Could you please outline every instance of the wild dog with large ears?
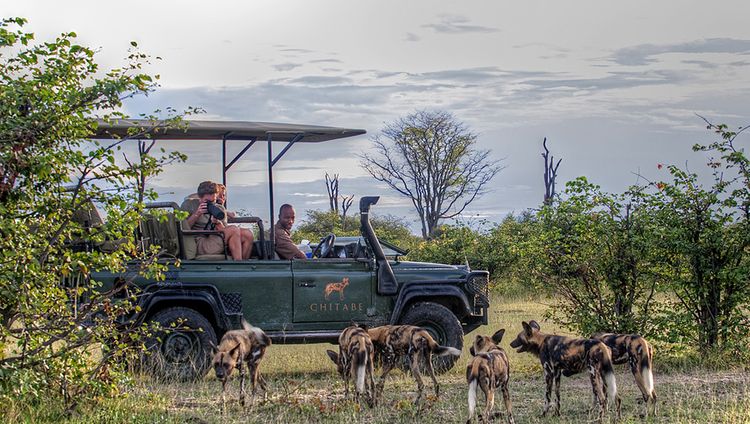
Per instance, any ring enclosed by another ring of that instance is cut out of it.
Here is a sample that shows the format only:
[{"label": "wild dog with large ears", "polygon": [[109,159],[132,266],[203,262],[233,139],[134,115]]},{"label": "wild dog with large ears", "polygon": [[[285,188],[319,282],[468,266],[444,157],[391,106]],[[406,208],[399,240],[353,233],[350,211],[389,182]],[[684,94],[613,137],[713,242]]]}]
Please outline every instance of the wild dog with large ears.
[{"label": "wild dog with large ears", "polygon": [[494,406],[494,393],[499,387],[502,391],[504,403],[507,413],[507,422],[513,424],[512,405],[510,399],[508,387],[510,367],[506,353],[499,345],[505,333],[505,329],[501,329],[490,337],[477,335],[473,344],[470,348],[470,352],[473,357],[466,368],[466,375],[468,386],[468,406],[469,412],[467,424],[471,422],[475,415],[477,392],[477,387],[481,388],[485,396],[486,404],[481,420],[489,423],[491,412]]},{"label": "wild dog with large ears", "polygon": [[339,337],[339,353],[327,349],[328,356],[337,366],[338,372],[344,382],[345,388],[345,397],[348,397],[349,389],[349,380],[353,378],[355,382],[355,401],[359,402],[361,395],[365,395],[371,404],[375,402],[374,395],[375,387],[374,376],[374,346],[366,329],[354,325],[343,330]]},{"label": "wild dog with large ears", "polygon": [[271,340],[260,328],[254,327],[243,319],[243,330],[232,330],[225,333],[220,342],[219,346],[215,348],[214,356],[212,361],[216,376],[222,383],[222,399],[225,403],[226,387],[229,377],[236,367],[240,374],[240,393],[239,398],[240,404],[244,406],[246,394],[245,387],[246,372],[245,364],[250,373],[252,389],[252,400],[254,401],[258,384],[266,392],[266,386],[260,374],[259,365],[265,354],[266,348],[271,345]]},{"label": "wild dog with large ears", "polygon": [[424,364],[429,372],[435,388],[435,395],[439,397],[439,386],[432,363],[432,354],[440,356],[447,355],[460,356],[461,351],[453,347],[439,345],[433,338],[428,331],[420,327],[409,325],[386,325],[369,329],[368,332],[376,348],[382,357],[383,365],[383,371],[378,383],[376,397],[382,395],[385,380],[388,373],[397,366],[400,359],[406,356],[411,372],[417,383],[418,393],[415,403],[419,403],[423,397],[424,386],[420,371],[420,364]]},{"label": "wild dog with large ears", "polygon": [[[541,333],[539,324],[533,320],[529,322],[522,322],[523,329],[509,345],[519,352],[528,352],[539,357],[544,373],[546,384],[545,404],[543,412],[543,417],[554,407],[554,415],[560,416],[560,381],[561,375],[570,376],[588,370],[590,377],[595,403],[599,409],[598,420],[601,422],[606,411],[609,399],[613,399],[616,405],[617,419],[620,417],[621,401],[617,391],[611,354],[609,348],[599,340],[566,337]],[[552,404],[551,395],[554,387],[556,398],[556,402]]]},{"label": "wild dog with large ears", "polygon": [[614,365],[628,363],[637,386],[641,392],[643,401],[645,405],[645,409],[641,416],[644,417],[648,416],[650,412],[656,416],[656,405],[657,399],[653,379],[653,349],[646,339],[639,335],[635,334],[626,334],[596,333],[590,337],[603,342],[610,348]]}]

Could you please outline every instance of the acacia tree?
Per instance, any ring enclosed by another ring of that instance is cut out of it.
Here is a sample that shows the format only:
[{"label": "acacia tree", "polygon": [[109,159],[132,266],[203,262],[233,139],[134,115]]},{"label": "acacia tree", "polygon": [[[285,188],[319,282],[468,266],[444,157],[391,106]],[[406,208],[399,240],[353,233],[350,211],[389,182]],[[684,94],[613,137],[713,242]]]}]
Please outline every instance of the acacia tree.
[{"label": "acacia tree", "polygon": [[[119,391],[123,354],[140,335],[137,326],[123,327],[118,320],[134,310],[134,298],[120,287],[106,291],[97,290],[98,282],[86,279],[91,271],[106,269],[124,273],[127,259],[137,258],[144,264],[142,269],[127,269],[134,274],[147,273],[157,277],[166,264],[155,261],[159,248],[139,249],[133,238],[145,200],[155,199],[155,193],[145,189],[145,180],[159,172],[162,165],[185,157],[177,152],[151,156],[149,144],[139,145],[138,158],[118,159],[128,138],[147,139],[149,134],[134,128],[130,136],[102,144],[85,140],[97,129],[97,117],[107,120],[123,116],[118,111],[124,98],[153,89],[155,79],[140,70],[149,59],[132,45],[126,66],[103,73],[97,67],[93,50],[75,43],[75,33],[63,34],[53,41],[36,43],[32,34],[23,32],[24,18],[0,20],[0,314],[0,401],[4,406],[20,400],[26,404],[62,399],[64,409],[88,400]],[[94,201],[107,212],[106,223],[77,218],[92,209]],[[165,128],[176,125],[178,118],[153,123]]]},{"label": "acacia tree", "polygon": [[411,201],[420,219],[423,239],[428,239],[434,236],[441,220],[456,217],[470,204],[487,191],[487,185],[502,168],[500,161],[491,159],[489,150],[476,149],[477,136],[451,114],[444,111],[418,111],[386,125],[372,140],[375,153],[361,155],[361,164],[375,179],[384,183]]}]

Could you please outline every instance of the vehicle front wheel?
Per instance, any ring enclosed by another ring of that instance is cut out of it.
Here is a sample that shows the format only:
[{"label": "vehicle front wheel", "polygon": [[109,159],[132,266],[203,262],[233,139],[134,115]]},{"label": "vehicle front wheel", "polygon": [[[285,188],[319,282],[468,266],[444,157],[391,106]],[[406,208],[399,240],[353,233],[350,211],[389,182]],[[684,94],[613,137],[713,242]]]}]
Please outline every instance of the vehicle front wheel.
[{"label": "vehicle front wheel", "polygon": [[202,315],[193,309],[182,307],[172,307],[160,311],[153,315],[149,321],[159,326],[148,339],[146,345],[147,352],[143,359],[146,371],[156,377],[165,381],[192,381],[202,378],[207,372],[210,365],[212,349],[216,344],[216,334],[209,321]]},{"label": "vehicle front wheel", "polygon": [[[421,302],[413,305],[401,318],[400,323],[405,324],[418,326],[427,330],[440,345],[453,347],[462,350],[464,334],[460,323],[455,315],[449,309],[442,305],[431,302]],[[433,365],[436,372],[441,373],[448,371],[453,367],[458,358],[451,355],[447,355],[441,357],[433,356]]]}]

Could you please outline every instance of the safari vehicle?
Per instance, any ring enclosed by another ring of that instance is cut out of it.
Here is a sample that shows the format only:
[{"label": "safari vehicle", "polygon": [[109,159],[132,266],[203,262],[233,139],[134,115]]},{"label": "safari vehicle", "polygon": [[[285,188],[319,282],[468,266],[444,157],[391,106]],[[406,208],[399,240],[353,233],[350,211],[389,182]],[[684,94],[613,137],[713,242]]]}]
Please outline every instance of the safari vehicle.
[{"label": "safari vehicle", "polygon": [[[160,375],[185,379],[201,378],[208,369],[212,346],[228,330],[241,328],[241,317],[264,330],[277,343],[336,342],[340,331],[353,322],[373,326],[403,323],[426,327],[441,344],[462,349],[463,335],[488,322],[488,272],[470,270],[468,266],[410,262],[399,259],[405,253],[391,245],[384,250],[370,223],[369,213],[380,197],[364,196],[359,201],[361,236],[337,240],[335,234],[329,234],[317,244],[311,260],[280,260],[274,253],[273,165],[296,143],[315,143],[364,134],[363,130],[326,127],[244,122],[188,121],[187,129],[152,132],[151,138],[163,140],[222,140],[223,182],[227,171],[259,140],[267,143],[270,209],[270,240],[265,240],[263,220],[248,216],[234,221],[259,224],[253,251],[255,256],[243,261],[229,260],[226,255],[203,257],[195,255],[195,231],[184,229],[173,213],[179,205],[165,202],[148,205],[151,210],[167,208],[166,221],[145,217],[141,230],[143,245],[161,245],[164,263],[179,263],[168,267],[163,282],[140,277],[127,281],[135,273],[117,274],[102,272],[90,276],[108,288],[119,283],[138,286],[140,312],[132,318],[159,323],[164,328],[174,327],[153,338],[151,361],[158,362]],[[123,136],[131,126],[148,127],[149,122],[132,120],[112,125],[101,124],[96,139]],[[235,158],[227,161],[227,143],[240,140],[248,143]],[[455,358],[439,358],[438,369],[446,370],[453,366]],[[287,143],[274,157],[272,143]]]}]

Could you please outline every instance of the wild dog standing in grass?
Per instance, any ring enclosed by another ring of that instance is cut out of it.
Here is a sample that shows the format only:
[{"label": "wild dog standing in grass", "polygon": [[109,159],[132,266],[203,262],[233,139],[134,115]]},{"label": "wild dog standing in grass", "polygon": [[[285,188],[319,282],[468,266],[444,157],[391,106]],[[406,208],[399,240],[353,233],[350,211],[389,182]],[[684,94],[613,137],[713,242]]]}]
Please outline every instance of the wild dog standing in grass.
[{"label": "wild dog standing in grass", "polygon": [[230,330],[224,334],[214,355],[213,364],[216,376],[222,383],[222,401],[226,401],[225,396],[227,382],[234,368],[237,368],[240,374],[240,392],[239,396],[240,404],[244,406],[246,394],[245,388],[246,368],[249,370],[252,387],[252,400],[254,400],[259,383],[265,393],[267,387],[260,374],[259,368],[260,362],[263,358],[267,347],[271,345],[271,340],[260,328],[254,327],[242,319],[243,330]]},{"label": "wild dog standing in grass", "polygon": [[378,383],[376,398],[381,396],[387,374],[396,366],[399,358],[406,357],[409,363],[411,372],[417,383],[418,389],[417,403],[421,402],[424,386],[419,369],[421,360],[425,363],[433,382],[436,396],[439,396],[439,385],[436,378],[432,362],[432,354],[440,356],[449,355],[460,356],[460,350],[446,346],[441,346],[435,341],[427,330],[419,327],[408,325],[386,325],[367,330],[377,350],[382,356],[383,372]]},{"label": "wild dog standing in grass", "polygon": [[642,398],[645,404],[645,410],[642,416],[648,416],[651,409],[654,416],[656,413],[656,394],[654,389],[653,374],[653,364],[652,359],[653,351],[651,346],[641,335],[629,334],[596,333],[591,338],[604,342],[611,349],[613,364],[619,364],[628,363],[637,385],[642,394]]},{"label": "wild dog standing in grass", "polygon": [[507,414],[508,423],[513,424],[512,407],[508,391],[509,373],[509,362],[505,351],[499,346],[506,329],[501,329],[491,337],[477,335],[470,352],[473,356],[466,369],[467,382],[469,386],[468,393],[468,404],[469,414],[467,424],[471,422],[475,415],[477,392],[477,387],[481,388],[485,396],[486,402],[485,410],[481,416],[483,422],[489,422],[494,404],[494,393],[497,388],[501,388]]},{"label": "wild dog standing in grass", "polygon": [[327,349],[327,354],[336,365],[339,373],[344,382],[345,388],[345,397],[348,398],[349,388],[349,381],[352,377],[355,382],[355,401],[359,402],[361,395],[365,395],[370,403],[374,403],[374,393],[375,389],[374,376],[374,346],[366,329],[353,325],[343,330],[339,337],[339,353]]},{"label": "wild dog standing in grass", "polygon": [[556,400],[554,407],[554,415],[560,416],[560,375],[571,376],[588,369],[590,376],[595,403],[599,410],[598,421],[602,420],[607,408],[608,399],[614,399],[618,420],[620,416],[621,400],[617,392],[613,366],[610,350],[604,343],[599,340],[575,338],[545,334],[541,332],[539,324],[533,320],[528,323],[522,322],[523,329],[511,343],[511,347],[516,348],[518,352],[529,352],[539,357],[544,373],[546,384],[545,406],[542,416],[546,415],[552,407],[551,396],[554,385]]}]

